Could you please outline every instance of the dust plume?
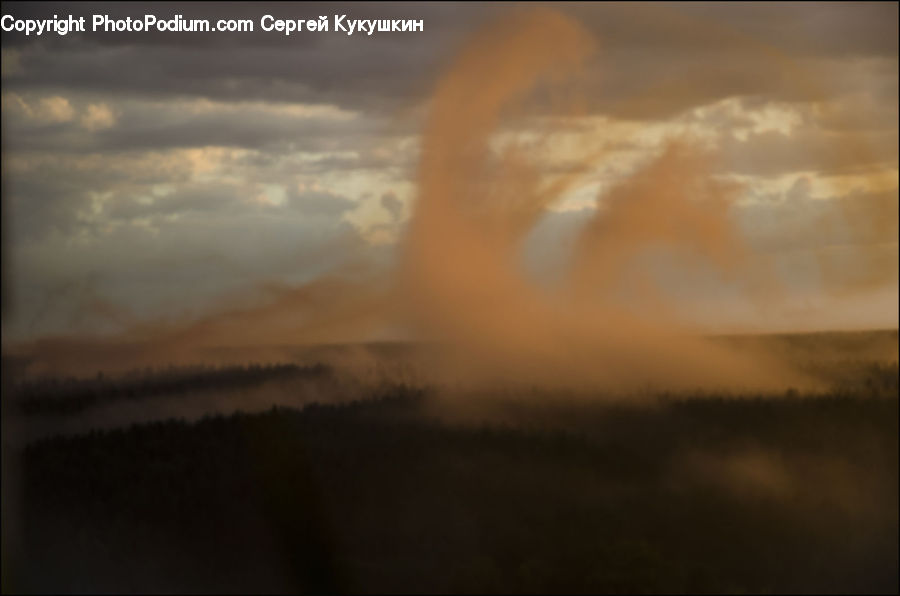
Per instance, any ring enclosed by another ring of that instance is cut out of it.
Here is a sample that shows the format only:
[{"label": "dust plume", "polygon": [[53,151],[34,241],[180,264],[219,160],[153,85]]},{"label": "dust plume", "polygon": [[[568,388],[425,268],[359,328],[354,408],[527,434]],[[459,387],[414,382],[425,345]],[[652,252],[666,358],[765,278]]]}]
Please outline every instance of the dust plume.
[{"label": "dust plume", "polygon": [[26,358],[29,374],[93,375],[98,371],[123,372],[136,368],[200,364],[216,366],[240,365],[249,362],[285,363],[298,361],[306,352],[304,346],[355,341],[377,325],[383,318],[387,293],[383,279],[370,272],[355,271],[356,280],[337,272],[298,286],[272,283],[260,287],[251,304],[236,304],[195,319],[159,321],[135,325],[125,332],[111,337],[66,336],[43,338],[8,349],[8,355]]},{"label": "dust plume", "polygon": [[745,248],[730,222],[728,212],[734,189],[711,180],[704,158],[684,143],[674,143],[658,158],[599,201],[596,219],[583,229],[571,261],[568,284],[549,290],[538,286],[518,269],[516,258],[525,236],[547,207],[558,201],[577,179],[577,174],[597,165],[590,151],[573,170],[576,174],[545,181],[538,163],[528,161],[516,145],[500,154],[491,151],[491,138],[508,112],[534,89],[576,77],[596,45],[579,25],[548,9],[517,13],[475,38],[439,83],[423,137],[418,198],[406,241],[401,274],[401,297],[420,330],[457,348],[455,358],[462,369],[454,369],[449,375],[472,374],[495,381],[630,390],[652,387],[774,388],[785,383],[789,375],[768,363],[737,355],[696,337],[665,307],[664,296],[647,280],[639,284],[637,298],[653,307],[634,310],[627,296],[629,273],[640,268],[633,258],[649,249],[664,247],[690,259],[703,258],[728,274],[739,265]]},{"label": "dust plume", "polygon": [[[634,392],[646,389],[775,390],[816,384],[757,350],[752,353],[703,338],[701,330],[682,317],[659,277],[660,270],[676,275],[696,269],[710,270],[762,306],[776,302],[780,291],[776,278],[742,236],[734,222],[734,203],[742,189],[717,177],[716,157],[685,138],[671,138],[659,153],[625,179],[596,198],[596,213],[579,231],[561,282],[548,288],[530,277],[520,264],[523,243],[545,215],[604,162],[603,130],[567,149],[564,167],[553,161],[558,134],[584,113],[587,100],[578,90],[601,47],[577,22],[555,11],[542,8],[510,12],[475,35],[437,83],[422,136],[416,200],[394,272],[366,272],[351,280],[329,275],[302,286],[268,284],[263,301],[218,312],[194,321],[144,324],[114,339],[42,340],[27,347],[44,369],[103,369],[204,361],[222,364],[247,352],[210,355],[210,348],[253,348],[255,361],[295,360],[290,346],[360,342],[375,338],[386,329],[402,329],[405,338],[441,346],[441,356],[417,359],[413,376],[430,382]],[[364,350],[334,360],[348,370],[377,368],[385,363]]]}]

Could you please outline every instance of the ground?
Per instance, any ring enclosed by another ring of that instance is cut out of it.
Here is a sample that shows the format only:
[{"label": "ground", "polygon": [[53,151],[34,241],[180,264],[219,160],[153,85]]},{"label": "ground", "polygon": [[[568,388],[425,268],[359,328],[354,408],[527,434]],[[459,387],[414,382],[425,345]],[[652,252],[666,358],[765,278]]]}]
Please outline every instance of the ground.
[{"label": "ground", "polygon": [[[782,395],[659,395],[635,402],[536,393],[523,400],[507,394],[468,416],[446,416],[445,405],[429,388],[384,384],[362,399],[205,416],[197,420],[159,420],[130,426],[44,437],[16,447],[21,527],[12,565],[4,564],[4,588],[36,592],[151,592],[155,591],[294,592],[898,592],[898,432],[897,363],[848,358],[838,368],[829,356],[833,389],[808,395],[788,390]],[[272,376],[287,384],[318,382],[334,373],[326,368],[280,366],[143,376],[128,383],[94,378],[89,385],[33,383],[13,387],[28,416],[64,418],[106,402],[154,402],[155,391],[187,397],[206,386],[213,393],[237,386],[248,388]],[[852,344],[852,353],[863,354],[858,338],[777,339],[804,346]],[[896,331],[886,339],[896,347]]]}]

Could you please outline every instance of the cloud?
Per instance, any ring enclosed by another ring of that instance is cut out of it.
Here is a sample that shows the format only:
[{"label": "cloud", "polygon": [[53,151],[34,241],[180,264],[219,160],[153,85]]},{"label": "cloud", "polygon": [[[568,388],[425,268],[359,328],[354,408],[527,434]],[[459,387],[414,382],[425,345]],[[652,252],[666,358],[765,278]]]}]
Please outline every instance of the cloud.
[{"label": "cloud", "polygon": [[[112,101],[75,93],[78,103],[74,106],[66,98],[9,92],[4,94],[3,111],[9,127],[7,137],[10,148],[23,151],[49,150],[79,152],[115,152],[125,150],[159,150],[175,148],[218,146],[248,148],[289,147],[293,150],[328,151],[345,146],[350,138],[356,143],[379,132],[377,120],[360,118],[357,114],[326,105],[215,102],[203,99],[178,100],[165,102],[143,99]],[[71,123],[71,126],[47,127],[48,123]],[[81,114],[79,128],[74,121],[77,107]]]},{"label": "cloud", "polygon": [[4,78],[21,72],[20,55],[18,50],[4,48],[0,50],[0,75]]},{"label": "cloud", "polygon": [[814,128],[807,128],[788,135],[775,130],[758,133],[750,133],[744,141],[731,136],[722,137],[721,154],[723,167],[738,173],[766,176],[803,171],[815,171],[825,173],[840,173],[874,166],[889,167],[897,161],[898,129],[866,133],[832,133]]},{"label": "cloud", "polygon": [[[4,200],[18,282],[35,292],[100,267],[104,272],[96,292],[113,294],[118,304],[132,304],[182,285],[190,303],[265,274],[310,276],[350,255],[392,246],[402,234],[420,155],[418,134],[439,74],[477,26],[509,9],[505,4],[319,4],[200,4],[179,5],[177,12],[188,18],[316,17],[345,11],[352,18],[423,18],[425,34],[342,35],[333,32],[285,37],[269,33],[192,35],[118,33],[31,37],[5,33],[2,39],[3,87]],[[897,6],[889,4],[833,4],[645,5],[573,3],[560,6],[600,41],[599,58],[584,65],[589,82],[581,118],[560,129],[571,136],[548,151],[547,174],[559,174],[583,158],[578,134],[602,138],[607,153],[580,193],[552,207],[574,212],[547,227],[573,224],[595,197],[653,157],[667,137],[687,131],[718,147],[720,174],[740,180],[747,187],[747,217],[774,250],[794,251],[795,243],[815,241],[804,232],[793,239],[787,227],[776,232],[766,222],[782,218],[805,230],[816,217],[817,198],[896,202],[896,185],[854,187],[854,181],[889,177],[897,168]],[[171,4],[80,4],[4,3],[4,11],[20,18],[105,12],[113,16],[173,13]],[[538,234],[527,259],[558,262],[552,240]],[[788,192],[800,175],[808,180]]]},{"label": "cloud", "polygon": [[[334,104],[349,109],[386,113],[426,99],[447,56],[458,48],[472,28],[508,8],[502,4],[409,6],[384,3],[374,6],[351,3],[339,6],[303,4],[286,11],[284,5],[183,5],[178,12],[188,18],[250,18],[257,21],[265,12],[288,18],[315,18],[340,12],[355,18],[423,18],[429,31],[422,35],[384,34],[351,37],[333,32],[286,37],[262,32],[177,35],[165,34],[93,33],[40,40],[13,33],[3,36],[4,51],[16,50],[21,68],[8,74],[4,83],[18,89],[61,87],[106,95],[141,95],[163,98],[193,96],[225,101],[253,100]],[[787,5],[699,7],[689,4],[643,6],[562,4],[559,9],[577,17],[604,45],[604,59],[596,65],[603,92],[591,95],[597,109],[653,117],[666,116],[697,103],[707,103],[735,95],[761,93],[782,98],[814,93],[802,79],[829,83],[809,67],[815,61],[856,66],[873,57],[897,64],[896,5]],[[21,18],[99,12],[115,17],[172,13],[170,4],[91,5],[6,3],[8,12]]]},{"label": "cloud", "polygon": [[111,109],[103,102],[98,104],[89,104],[81,118],[81,125],[91,132],[101,130],[112,127],[115,123],[116,119]]},{"label": "cloud", "polygon": [[123,219],[127,220],[147,217],[179,215],[189,213],[222,213],[237,206],[248,194],[247,185],[237,185],[218,182],[201,182],[184,185],[171,192],[139,197],[128,196],[113,197],[105,201],[102,210],[105,216],[114,219]]},{"label": "cloud", "polygon": [[357,202],[329,191],[300,189],[295,188],[288,194],[288,202],[291,207],[300,211],[305,214],[314,215],[338,216],[355,207]]},{"label": "cloud", "polygon": [[29,121],[42,126],[63,123],[70,121],[75,117],[75,111],[67,98],[60,96],[45,96],[30,102],[18,94],[9,92],[3,95],[3,112],[21,120]]},{"label": "cloud", "polygon": [[35,113],[38,118],[47,121],[55,123],[60,122],[66,122],[73,119],[75,112],[67,99],[59,96],[52,96],[54,97],[43,98],[40,103]]},{"label": "cloud", "polygon": [[396,195],[392,192],[389,192],[382,195],[380,199],[381,206],[390,214],[392,218],[396,220],[400,218],[402,214],[404,203],[398,199]]}]

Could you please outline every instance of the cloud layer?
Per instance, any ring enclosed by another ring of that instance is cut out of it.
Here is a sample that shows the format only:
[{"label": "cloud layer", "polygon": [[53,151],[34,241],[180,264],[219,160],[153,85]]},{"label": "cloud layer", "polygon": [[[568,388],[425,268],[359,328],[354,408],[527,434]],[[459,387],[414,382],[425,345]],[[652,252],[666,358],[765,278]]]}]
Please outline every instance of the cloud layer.
[{"label": "cloud layer", "polygon": [[[416,186],[420,131],[439,75],[477,27],[509,11],[509,5],[311,4],[184,4],[176,10],[187,18],[310,18],[338,13],[358,18],[422,18],[426,32],[351,37],[332,32],[285,37],[271,33],[211,34],[84,34],[36,38],[8,32],[2,39],[3,195],[11,314],[4,323],[4,339],[75,330],[108,330],[134,319],[198,312],[221,297],[238,295],[273,279],[297,284],[330,270],[364,262],[376,267],[388,264],[405,231]],[[547,172],[570,168],[585,137],[602,139],[603,161],[552,211],[527,252],[534,268],[548,268],[557,247],[554,221],[586,222],[593,217],[594,197],[655,157],[671,136],[687,134],[716,149],[719,175],[741,185],[744,195],[737,218],[752,240],[773,254],[784,277],[796,285],[796,308],[812,309],[809,325],[826,325],[833,294],[869,292],[878,315],[832,321],[837,325],[896,324],[896,312],[885,313],[883,296],[897,295],[897,6],[892,4],[779,4],[704,5],[680,4],[575,4],[558,7],[599,41],[598,58],[586,65],[588,88],[577,118],[570,118],[547,152]],[[173,13],[173,4],[85,4],[4,2],[4,12],[20,18],[107,13],[114,16]],[[859,271],[841,265],[844,252],[865,265]],[[536,98],[552,107],[554,98]]]}]

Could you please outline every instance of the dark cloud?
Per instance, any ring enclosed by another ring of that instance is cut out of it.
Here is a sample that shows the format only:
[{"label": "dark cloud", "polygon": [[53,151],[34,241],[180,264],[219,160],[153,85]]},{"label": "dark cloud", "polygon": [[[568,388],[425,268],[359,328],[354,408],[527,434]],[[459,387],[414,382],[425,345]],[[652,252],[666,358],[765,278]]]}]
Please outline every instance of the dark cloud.
[{"label": "dark cloud", "polygon": [[[436,77],[473,27],[512,7],[508,5],[439,3],[420,5],[382,3],[304,4],[225,3],[128,4],[4,3],[4,11],[23,18],[61,14],[160,15],[181,14],[188,18],[250,18],[257,22],[264,13],[282,17],[304,18],[347,13],[353,18],[423,18],[427,29],[423,32],[347,36],[336,32],[296,34],[288,37],[271,32],[190,34],[89,33],[79,36],[29,38],[13,33],[3,35],[3,48],[19,52],[20,68],[4,80],[8,88],[77,89],[97,93],[206,97],[230,101],[252,99],[272,101],[326,102],[356,109],[388,111],[426,99]],[[875,57],[897,60],[897,7],[893,4],[735,4],[553,4],[577,17],[601,39],[604,58],[598,66],[603,93],[593,94],[597,109],[616,110],[642,117],[661,115],[702,100],[714,100],[733,95],[762,92],[791,98],[805,92],[796,72],[808,59],[852,59]]]},{"label": "dark cloud", "polygon": [[395,220],[400,218],[403,210],[403,202],[399,200],[393,192],[389,192],[382,195],[380,199],[380,204]]},{"label": "dark cloud", "polygon": [[[215,5],[203,3],[155,4],[128,3],[119,5],[4,3],[4,12],[24,19],[58,14],[127,16],[181,14],[186,18],[248,18],[254,20],[254,33],[87,33],[82,35],[30,37],[13,33],[3,35],[3,48],[18,52],[20,68],[3,81],[9,88],[75,89],[96,93],[153,96],[188,96],[221,99],[336,103],[346,107],[395,109],[399,101],[420,100],[425,96],[444,52],[461,38],[472,22],[489,10],[480,7],[458,12],[447,6],[430,5],[413,7],[407,4],[298,4],[232,3]],[[350,36],[333,32],[295,34],[289,37],[259,30],[259,18],[266,14],[286,18],[313,18],[326,14],[331,22],[335,13],[357,18],[426,18],[428,33],[386,33]]]},{"label": "dark cloud", "polygon": [[[260,103],[240,105],[199,101],[148,102],[126,101],[113,104],[115,122],[101,130],[91,131],[77,117],[59,124],[30,118],[20,112],[4,119],[9,149],[21,151],[47,150],[84,152],[89,151],[156,150],[174,148],[217,146],[257,149],[278,145],[293,151],[332,151],[346,147],[349,138],[357,144],[381,131],[377,123],[338,110],[303,113],[291,112],[282,106]],[[90,99],[83,99],[81,103],[90,105]]]}]

